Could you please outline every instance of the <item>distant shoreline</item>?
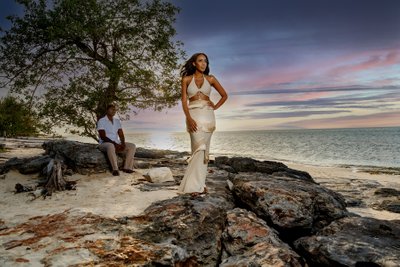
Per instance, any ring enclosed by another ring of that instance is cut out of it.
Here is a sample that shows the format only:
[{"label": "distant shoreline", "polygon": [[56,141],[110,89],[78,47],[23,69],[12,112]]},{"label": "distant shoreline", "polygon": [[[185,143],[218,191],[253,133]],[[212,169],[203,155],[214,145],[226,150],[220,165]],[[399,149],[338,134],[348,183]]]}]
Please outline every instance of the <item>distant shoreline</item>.
[{"label": "distant shoreline", "polygon": [[[383,129],[400,128],[400,124],[399,126],[395,126],[375,127],[365,127],[345,128],[293,128],[283,129],[285,128],[277,129],[265,129],[245,130],[241,130],[223,131],[217,131],[220,132],[251,132],[270,131],[313,131],[318,130],[316,131],[331,130],[348,130],[367,129]],[[182,132],[178,132],[176,133],[180,133]]]},{"label": "distant shoreline", "polygon": [[[400,124],[399,126],[371,127],[366,127],[344,128],[290,128],[268,129],[261,129],[233,130],[218,130],[217,128],[217,132],[222,133],[248,132],[252,132],[273,131],[309,131],[340,130],[347,130],[368,129],[385,129],[400,128]],[[185,133],[187,132],[185,130],[181,131],[177,131],[172,129],[170,130],[156,129],[152,130],[148,130],[128,131],[129,133],[136,134],[151,134],[164,132],[180,134]]]}]

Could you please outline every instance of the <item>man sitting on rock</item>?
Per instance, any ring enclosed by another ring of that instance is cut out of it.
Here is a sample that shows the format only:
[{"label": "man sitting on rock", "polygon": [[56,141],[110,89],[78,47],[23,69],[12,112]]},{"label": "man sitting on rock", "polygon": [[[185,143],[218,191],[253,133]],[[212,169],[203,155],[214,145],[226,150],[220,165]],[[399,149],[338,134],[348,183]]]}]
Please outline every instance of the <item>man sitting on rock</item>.
[{"label": "man sitting on rock", "polygon": [[125,142],[125,139],[121,124],[119,119],[114,117],[116,113],[116,108],[114,104],[109,104],[107,107],[106,116],[100,118],[97,124],[97,128],[99,135],[99,148],[102,152],[106,152],[109,160],[112,166],[112,173],[114,176],[118,176],[119,172],[116,153],[125,153],[126,157],[124,165],[123,171],[127,173],[133,173],[134,161],[134,155],[136,150],[136,146],[131,143]]}]

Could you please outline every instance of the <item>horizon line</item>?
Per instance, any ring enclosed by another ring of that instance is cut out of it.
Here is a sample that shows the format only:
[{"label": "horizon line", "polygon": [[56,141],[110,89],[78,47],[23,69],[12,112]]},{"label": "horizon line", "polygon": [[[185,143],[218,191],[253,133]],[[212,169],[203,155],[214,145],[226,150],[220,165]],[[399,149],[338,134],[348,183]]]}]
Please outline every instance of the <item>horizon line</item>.
[{"label": "horizon line", "polygon": [[[285,130],[289,131],[304,130],[330,130],[351,129],[368,129],[389,128],[400,128],[400,125],[396,126],[379,126],[357,127],[348,127],[326,128],[280,128],[262,129],[258,129],[236,130],[228,130],[214,131],[217,132],[244,132],[265,131],[280,131]],[[130,133],[158,133],[162,132],[173,133],[188,133],[185,131],[179,131],[163,129],[158,130],[154,129],[155,130],[139,131],[127,131],[125,128],[124,131],[125,133],[129,132]]]}]

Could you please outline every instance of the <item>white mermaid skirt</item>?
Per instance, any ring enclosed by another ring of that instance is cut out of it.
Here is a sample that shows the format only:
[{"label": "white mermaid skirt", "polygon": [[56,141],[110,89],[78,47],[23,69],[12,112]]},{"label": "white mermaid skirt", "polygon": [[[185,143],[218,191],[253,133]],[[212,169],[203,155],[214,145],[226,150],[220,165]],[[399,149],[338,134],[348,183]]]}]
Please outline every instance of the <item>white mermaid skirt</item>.
[{"label": "white mermaid skirt", "polygon": [[187,160],[188,166],[185,173],[178,190],[181,193],[203,192],[205,187],[205,183],[209,158],[209,152],[210,142],[212,134],[215,129],[215,118],[214,111],[205,100],[190,101],[189,108],[189,112],[191,116],[197,123],[197,132],[190,132],[191,144],[191,148],[192,156]]}]

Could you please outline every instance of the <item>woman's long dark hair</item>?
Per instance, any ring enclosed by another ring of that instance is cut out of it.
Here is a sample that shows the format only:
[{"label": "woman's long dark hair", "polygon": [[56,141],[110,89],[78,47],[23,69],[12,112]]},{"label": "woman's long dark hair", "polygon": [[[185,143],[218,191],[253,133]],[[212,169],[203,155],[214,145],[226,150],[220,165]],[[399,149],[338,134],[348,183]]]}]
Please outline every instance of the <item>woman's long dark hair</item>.
[{"label": "woman's long dark hair", "polygon": [[192,55],[190,59],[186,61],[186,62],[181,69],[181,73],[180,71],[181,77],[193,75],[195,73],[196,69],[195,65],[194,67],[193,64],[195,62],[196,62],[198,56],[202,55],[205,56],[207,64],[207,66],[204,72],[204,74],[208,75],[210,71],[209,65],[209,61],[207,55],[204,53],[194,53],[196,54]]}]

